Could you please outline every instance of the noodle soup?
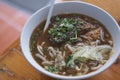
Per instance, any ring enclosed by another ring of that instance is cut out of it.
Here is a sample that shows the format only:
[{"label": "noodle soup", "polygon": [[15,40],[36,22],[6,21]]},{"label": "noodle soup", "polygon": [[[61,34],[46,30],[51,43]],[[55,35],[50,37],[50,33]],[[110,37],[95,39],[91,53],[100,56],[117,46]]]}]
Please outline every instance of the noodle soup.
[{"label": "noodle soup", "polygon": [[51,19],[51,21],[49,27],[44,34],[42,34],[45,23],[45,21],[44,21],[38,25],[36,29],[33,31],[30,42],[30,48],[32,55],[39,65],[41,66],[46,70],[53,73],[66,76],[71,76],[84,75],[96,70],[103,66],[107,61],[112,53],[113,43],[111,36],[107,30],[105,28],[103,24],[102,24],[98,21],[88,16],[80,14],[60,14],[62,15],[53,16]]}]

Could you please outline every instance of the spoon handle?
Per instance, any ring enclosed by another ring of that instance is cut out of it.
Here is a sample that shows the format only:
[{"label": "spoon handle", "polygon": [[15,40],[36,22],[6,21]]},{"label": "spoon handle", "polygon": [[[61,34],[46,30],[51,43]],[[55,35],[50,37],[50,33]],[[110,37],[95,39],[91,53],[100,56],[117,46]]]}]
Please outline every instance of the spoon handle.
[{"label": "spoon handle", "polygon": [[49,13],[48,14],[46,23],[44,28],[43,33],[45,32],[49,25],[52,13],[55,1],[56,0],[51,0],[50,2],[50,6]]}]

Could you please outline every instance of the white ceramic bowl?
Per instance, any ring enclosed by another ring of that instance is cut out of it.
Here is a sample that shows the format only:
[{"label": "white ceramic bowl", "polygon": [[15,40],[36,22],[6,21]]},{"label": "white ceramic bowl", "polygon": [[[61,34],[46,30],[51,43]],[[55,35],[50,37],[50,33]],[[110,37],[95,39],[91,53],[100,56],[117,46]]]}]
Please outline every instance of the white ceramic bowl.
[{"label": "white ceramic bowl", "polygon": [[26,23],[22,31],[20,40],[21,46],[21,48],[25,57],[30,64],[36,69],[41,72],[49,76],[60,79],[68,80],[83,79],[88,78],[92,76],[94,76],[102,72],[108,68],[115,62],[119,55],[120,51],[120,35],[119,37],[120,33],[120,29],[117,23],[110,14],[109,14],[104,10],[94,5],[88,3],[82,2],[65,2],[63,3],[59,3],[55,4],[53,12],[53,15],[56,15],[66,13],[78,13],[82,14],[87,15],[94,18],[98,20],[103,24],[104,24],[107,29],[111,35],[114,43],[114,54],[113,54],[105,65],[99,69],[91,73],[85,75],[79,76],[63,76],[54,74],[45,70],[36,62],[32,56],[29,48],[30,38],[33,31],[40,22],[46,19],[48,14],[49,6],[45,6],[45,7],[39,10],[31,16],[27,22]]}]

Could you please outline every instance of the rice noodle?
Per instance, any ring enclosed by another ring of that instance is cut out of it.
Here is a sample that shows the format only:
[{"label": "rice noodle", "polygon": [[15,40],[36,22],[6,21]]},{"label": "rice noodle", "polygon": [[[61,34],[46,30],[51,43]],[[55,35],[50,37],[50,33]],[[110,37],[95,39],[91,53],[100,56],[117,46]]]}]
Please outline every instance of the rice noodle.
[{"label": "rice noodle", "polygon": [[106,63],[108,61],[106,60],[102,60],[101,63],[102,64]]},{"label": "rice noodle", "polygon": [[43,49],[40,45],[37,45],[37,50],[38,50],[40,54],[44,56],[43,51],[42,53]]},{"label": "rice noodle", "polygon": [[35,56],[44,61],[46,61],[46,58],[42,56],[38,53],[36,54],[35,55]]},{"label": "rice noodle", "polygon": [[55,59],[55,66],[59,67],[67,65],[66,64],[64,60],[64,56],[63,58],[62,53],[58,53]]},{"label": "rice noodle", "polygon": [[108,43],[111,45],[113,45],[113,41],[109,40]]},{"label": "rice noodle", "polygon": [[84,43],[77,43],[76,46],[84,46]]},{"label": "rice noodle", "polygon": [[71,53],[73,50],[73,46],[72,48],[70,44],[66,44],[65,47],[65,49],[68,49]]},{"label": "rice noodle", "polygon": [[89,70],[89,68],[85,63],[83,68],[84,70],[83,74],[87,74]]},{"label": "rice noodle", "polygon": [[89,61],[88,65],[93,66],[94,67],[98,65],[100,63],[98,61],[92,60],[94,61]]},{"label": "rice noodle", "polygon": [[48,52],[51,57],[53,58],[54,56],[51,52],[50,50],[49,52]]},{"label": "rice noodle", "polygon": [[43,61],[42,64],[45,65],[53,65],[53,62],[55,61],[49,61],[44,57],[46,56],[43,56],[38,53],[34,55]]},{"label": "rice noodle", "polygon": [[65,72],[61,73],[64,75],[67,73]]},{"label": "rice noodle", "polygon": [[95,42],[95,46],[99,46],[97,45],[100,44],[100,40],[96,40]]},{"label": "rice noodle", "polygon": [[[81,75],[86,74],[89,72],[89,67],[85,64],[81,64],[80,68],[79,68],[76,70],[80,72],[77,73],[77,75]],[[77,67],[76,66],[76,68],[77,68]]]},{"label": "rice noodle", "polygon": [[80,37],[81,37],[88,40],[89,38],[88,37],[84,35],[80,35]]},{"label": "rice noodle", "polygon": [[62,53],[58,48],[56,52],[58,54],[62,54]]},{"label": "rice noodle", "polygon": [[41,63],[44,65],[53,65],[53,61],[48,61],[46,60]]},{"label": "rice noodle", "polygon": [[42,42],[41,45],[41,47],[43,47],[45,43],[46,42]]},{"label": "rice noodle", "polygon": [[79,47],[82,47],[86,45],[83,43],[78,43],[74,46],[73,47],[74,49],[73,50]]},{"label": "rice noodle", "polygon": [[103,42],[105,41],[104,38],[104,33],[102,29],[100,29],[100,37]]},{"label": "rice noodle", "polygon": [[83,43],[85,44],[90,44],[92,39],[92,38],[85,35],[81,35],[79,36],[87,40],[87,41]]},{"label": "rice noodle", "polygon": [[48,66],[44,66],[45,69],[48,70]]},{"label": "rice noodle", "polygon": [[55,56],[56,56],[56,52],[54,48],[52,47],[48,47],[48,51],[52,51],[50,52]]},{"label": "rice noodle", "polygon": [[76,74],[79,76],[84,75],[80,72]]},{"label": "rice noodle", "polygon": [[92,70],[96,70],[103,66],[104,65],[99,64],[99,65],[95,67],[91,67],[90,69]]},{"label": "rice noodle", "polygon": [[80,68],[77,66],[74,68],[78,71],[80,71]]},{"label": "rice noodle", "polygon": [[64,50],[63,55],[64,58],[66,53],[66,52]]}]

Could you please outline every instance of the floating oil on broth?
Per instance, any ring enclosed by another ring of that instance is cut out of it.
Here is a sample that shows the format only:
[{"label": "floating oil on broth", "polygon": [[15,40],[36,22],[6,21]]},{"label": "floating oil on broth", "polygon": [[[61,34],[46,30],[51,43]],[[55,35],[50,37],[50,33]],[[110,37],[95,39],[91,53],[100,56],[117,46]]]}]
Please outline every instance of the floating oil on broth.
[{"label": "floating oil on broth", "polygon": [[32,54],[34,58],[38,63],[41,66],[46,70],[53,73],[61,75],[70,76],[84,75],[96,70],[103,66],[107,61],[112,53],[113,42],[111,37],[109,33],[102,24],[98,21],[92,18],[85,15],[77,14],[60,14],[62,15],[53,16],[51,19],[51,21],[49,27],[43,36],[42,32],[45,24],[45,21],[41,22],[33,32],[31,37],[30,44],[30,49]]}]

